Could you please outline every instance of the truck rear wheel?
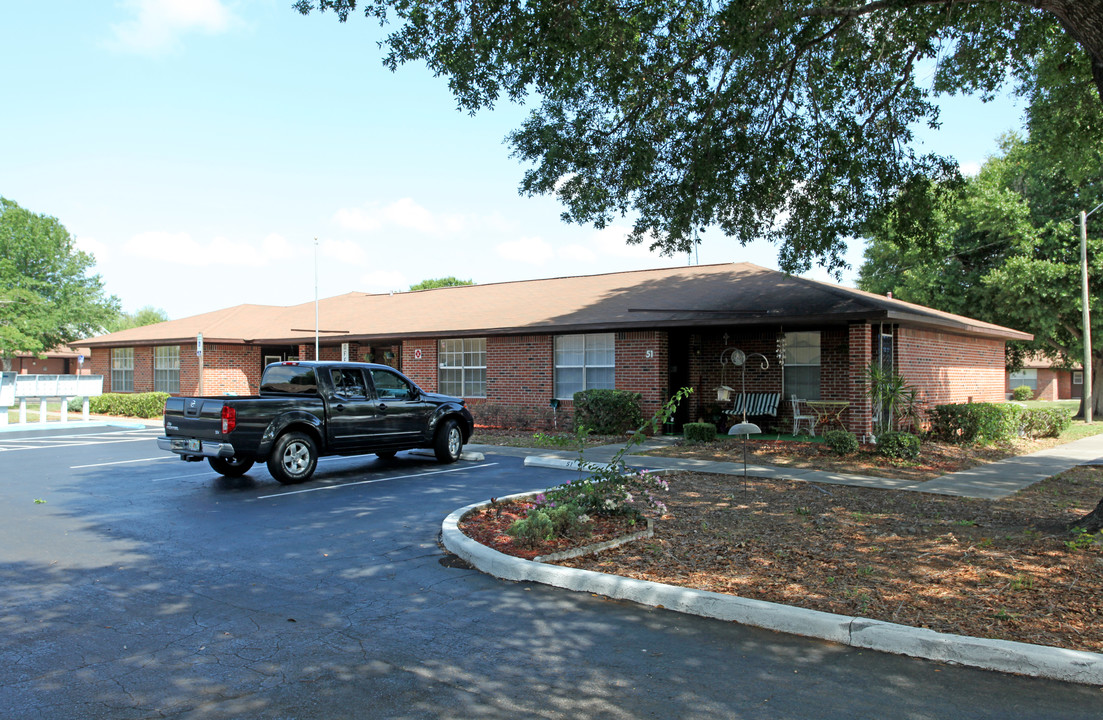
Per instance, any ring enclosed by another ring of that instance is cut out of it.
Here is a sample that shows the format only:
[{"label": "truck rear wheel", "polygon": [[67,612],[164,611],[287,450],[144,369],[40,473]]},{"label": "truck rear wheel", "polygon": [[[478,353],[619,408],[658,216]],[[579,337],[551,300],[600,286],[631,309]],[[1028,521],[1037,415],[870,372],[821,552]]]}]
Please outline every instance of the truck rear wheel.
[{"label": "truck rear wheel", "polygon": [[317,445],[309,435],[299,432],[288,432],[277,439],[267,463],[268,470],[276,480],[282,484],[295,484],[305,482],[311,477],[317,465],[318,455]]},{"label": "truck rear wheel", "polygon": [[208,461],[212,469],[216,472],[224,476],[231,477],[240,477],[249,471],[254,465],[254,460],[249,460],[239,459],[235,457],[229,458],[221,458],[209,457]]},{"label": "truck rear wheel", "polygon": [[463,436],[459,426],[455,420],[448,419],[441,424],[437,431],[434,442],[434,450],[437,460],[442,463],[452,463],[459,459],[462,453]]}]

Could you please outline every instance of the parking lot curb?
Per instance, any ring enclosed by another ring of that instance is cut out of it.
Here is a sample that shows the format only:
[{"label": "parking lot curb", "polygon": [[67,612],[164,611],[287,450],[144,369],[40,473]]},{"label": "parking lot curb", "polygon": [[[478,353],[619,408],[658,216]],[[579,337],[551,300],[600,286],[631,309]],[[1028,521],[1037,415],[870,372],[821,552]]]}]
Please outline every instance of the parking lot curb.
[{"label": "parking lot curb", "polygon": [[118,421],[88,421],[72,420],[65,422],[58,421],[27,423],[11,423],[4,425],[0,425],[0,433],[45,430],[81,429],[103,427],[113,427],[127,429],[144,429],[149,426],[140,422]]},{"label": "parking lot curb", "polygon": [[[955,635],[875,620],[840,615],[740,597],[530,561],[503,554],[477,542],[462,533],[457,525],[469,512],[487,506],[489,502],[479,502],[457,510],[443,520],[441,537],[444,547],[482,572],[507,580],[536,582],[566,589],[597,594],[679,612],[738,623],[862,648],[989,670],[1091,685],[1103,685],[1103,654],[1062,649],[1017,642]],[[540,490],[503,497],[499,501],[532,495]]]}]

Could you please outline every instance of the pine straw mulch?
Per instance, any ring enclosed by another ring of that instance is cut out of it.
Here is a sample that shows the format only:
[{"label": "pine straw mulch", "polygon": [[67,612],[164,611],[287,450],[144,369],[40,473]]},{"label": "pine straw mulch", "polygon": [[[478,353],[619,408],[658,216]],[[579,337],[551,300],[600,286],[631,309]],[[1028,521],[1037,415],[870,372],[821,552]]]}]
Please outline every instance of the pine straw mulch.
[{"label": "pine straw mulch", "polygon": [[[1066,523],[1092,510],[1103,493],[1103,470],[1084,466],[1038,484],[1002,501],[991,501],[793,481],[750,478],[700,473],[681,473],[670,477],[670,491],[662,496],[670,511],[655,522],[655,537],[557,564],[847,615],[865,617],[963,635],[1003,639],[1103,653],[1103,546],[1093,542],[1077,548],[1076,537],[1065,530]],[[497,529],[499,551],[513,553],[502,523]],[[486,534],[495,517],[489,512],[473,523]],[[532,556],[562,549],[564,545],[526,550]],[[581,546],[601,538],[574,541]]]}]

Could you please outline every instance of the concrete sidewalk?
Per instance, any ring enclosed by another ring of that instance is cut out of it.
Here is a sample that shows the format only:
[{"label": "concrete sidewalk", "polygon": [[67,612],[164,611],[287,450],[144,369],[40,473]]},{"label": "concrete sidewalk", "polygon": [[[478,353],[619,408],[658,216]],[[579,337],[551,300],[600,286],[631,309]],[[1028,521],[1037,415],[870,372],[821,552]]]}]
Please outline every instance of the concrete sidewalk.
[{"label": "concrete sidewalk", "polygon": [[[746,472],[747,476],[777,479],[791,479],[831,484],[932,493],[984,499],[1001,499],[1042,480],[1081,465],[1103,463],[1103,435],[1096,435],[1044,450],[945,475],[928,481],[917,481],[747,463]],[[636,454],[623,457],[625,464],[636,469],[677,469],[733,475],[744,475],[743,463],[648,456]],[[483,451],[525,457],[527,466],[548,467],[577,470],[578,452],[566,451],[480,446]],[[595,463],[608,462],[622,446],[609,445],[585,450],[585,461]],[[639,451],[671,444],[672,440],[658,438],[643,444]]]}]

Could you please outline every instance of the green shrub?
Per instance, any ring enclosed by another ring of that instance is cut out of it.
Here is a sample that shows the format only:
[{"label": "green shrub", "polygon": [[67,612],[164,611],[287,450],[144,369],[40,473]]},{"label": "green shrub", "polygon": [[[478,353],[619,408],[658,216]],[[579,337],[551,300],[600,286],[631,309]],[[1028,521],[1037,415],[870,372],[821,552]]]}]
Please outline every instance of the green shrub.
[{"label": "green shrub", "polygon": [[1071,409],[1063,408],[1043,409],[1026,409],[1021,415],[1021,433],[1028,438],[1056,437],[1071,426],[1073,413]]},{"label": "green shrub", "polygon": [[844,455],[857,452],[859,448],[859,443],[857,437],[854,433],[843,430],[829,430],[824,435],[825,443],[837,454]]},{"label": "green shrub", "polygon": [[554,525],[546,513],[538,510],[533,510],[528,513],[525,518],[516,521],[507,529],[507,533],[517,541],[520,546],[532,546],[554,538]]},{"label": "green shrub", "polygon": [[883,433],[877,436],[878,452],[882,455],[893,458],[914,459],[920,455],[920,439],[912,433],[895,431]]},{"label": "green shrub", "polygon": [[643,424],[641,406],[642,398],[641,394],[624,391],[604,389],[592,389],[575,393],[573,397],[575,429],[583,427],[598,435],[619,434],[636,428]]},{"label": "green shrub", "polygon": [[[149,393],[111,393],[89,398],[89,405],[90,413],[96,414],[118,416],[142,418],[156,418],[162,415],[166,400],[171,395],[161,392]],[[69,405],[72,410],[74,402],[78,411],[81,407],[80,403],[75,400]]]},{"label": "green shrub", "polygon": [[974,403],[938,405],[930,410],[931,432],[934,437],[942,441],[961,444],[997,444],[1009,442],[1018,436],[1023,408],[1014,404]]},{"label": "green shrub", "polygon": [[697,422],[699,423],[686,423],[683,428],[684,437],[687,443],[693,444],[711,442],[716,440],[717,434],[717,429],[715,425],[711,423]]},{"label": "green shrub", "polygon": [[[557,505],[542,504],[529,510],[524,518],[516,521],[505,531],[521,545],[531,546],[560,537],[588,537],[592,531],[592,523],[579,506],[569,503]],[[544,496],[539,497],[545,500]]]},{"label": "green shrub", "polygon": [[1023,385],[1014,388],[1012,391],[1012,399],[1016,401],[1023,402],[1032,400],[1034,396],[1033,390],[1027,386]]}]

